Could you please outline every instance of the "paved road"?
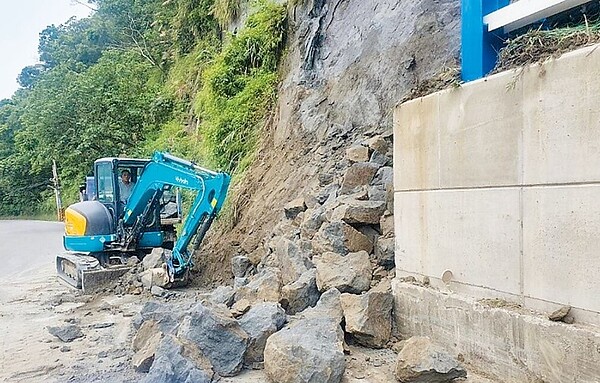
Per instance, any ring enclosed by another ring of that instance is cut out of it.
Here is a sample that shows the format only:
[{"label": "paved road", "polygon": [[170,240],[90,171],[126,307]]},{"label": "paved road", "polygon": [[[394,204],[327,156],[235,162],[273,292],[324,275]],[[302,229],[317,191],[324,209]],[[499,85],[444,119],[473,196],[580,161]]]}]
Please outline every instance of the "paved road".
[{"label": "paved road", "polygon": [[31,269],[54,264],[56,254],[63,251],[62,238],[64,227],[63,223],[55,222],[14,220],[4,221],[0,220],[0,279],[15,275]]}]

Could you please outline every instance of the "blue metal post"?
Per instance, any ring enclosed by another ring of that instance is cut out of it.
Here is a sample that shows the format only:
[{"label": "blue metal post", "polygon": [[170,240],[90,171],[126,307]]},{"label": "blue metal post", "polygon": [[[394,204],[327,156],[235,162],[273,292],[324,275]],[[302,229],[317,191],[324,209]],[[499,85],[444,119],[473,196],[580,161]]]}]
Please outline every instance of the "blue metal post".
[{"label": "blue metal post", "polygon": [[462,0],[462,49],[461,53],[462,69],[462,77],[463,81],[471,81],[481,78],[490,72],[494,67],[496,63],[499,50],[502,44],[502,31],[488,32],[487,27],[483,22],[483,17],[488,14],[505,6],[509,5],[510,0]]}]

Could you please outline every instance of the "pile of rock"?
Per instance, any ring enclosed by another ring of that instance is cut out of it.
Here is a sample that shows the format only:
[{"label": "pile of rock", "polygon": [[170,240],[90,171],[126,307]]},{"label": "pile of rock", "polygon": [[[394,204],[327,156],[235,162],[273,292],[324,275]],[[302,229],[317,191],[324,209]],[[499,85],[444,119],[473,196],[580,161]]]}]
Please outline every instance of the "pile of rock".
[{"label": "pile of rock", "polygon": [[[391,151],[391,134],[371,136],[349,148],[346,153],[346,169],[340,173],[333,169],[320,177],[320,189],[289,202],[282,213],[282,219],[267,238],[262,240],[250,236],[241,243],[240,253],[232,259],[233,286],[221,286],[199,302],[184,304],[147,303],[136,322],[139,329],[134,342],[135,356],[133,361],[137,371],[147,371],[146,382],[194,381],[210,382],[221,376],[234,376],[244,368],[263,369],[273,382],[340,382],[345,371],[345,339],[366,347],[383,348],[392,345],[392,317],[393,301],[390,280],[394,275],[394,247]],[[399,367],[398,380],[412,373],[409,367]],[[416,360],[409,351],[397,362]]]}]

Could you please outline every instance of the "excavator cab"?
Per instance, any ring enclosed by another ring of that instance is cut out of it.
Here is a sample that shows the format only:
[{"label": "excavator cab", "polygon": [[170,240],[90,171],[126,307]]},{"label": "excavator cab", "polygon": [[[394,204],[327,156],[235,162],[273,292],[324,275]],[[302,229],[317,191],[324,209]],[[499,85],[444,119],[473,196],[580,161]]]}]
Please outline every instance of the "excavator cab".
[{"label": "excavator cab", "polygon": [[[57,256],[57,269],[59,276],[76,287],[85,289],[83,279],[95,281],[108,275],[113,278],[124,272],[122,266],[127,264],[130,256],[142,257],[154,248],[161,247],[169,250],[165,262],[171,283],[185,277],[193,264],[192,259],[193,250],[198,247],[216,215],[221,208],[228,189],[230,177],[226,173],[216,172],[200,167],[193,163],[162,152],[156,152],[151,159],[101,158],[94,163],[94,194],[86,192],[82,201],[69,206],[65,211],[65,227],[64,246],[68,253]],[[178,189],[185,189],[196,193],[185,220],[180,227],[181,234],[176,236],[175,225],[181,222],[181,204]],[[130,173],[132,188],[125,194],[120,187],[121,173],[126,170]]]}]

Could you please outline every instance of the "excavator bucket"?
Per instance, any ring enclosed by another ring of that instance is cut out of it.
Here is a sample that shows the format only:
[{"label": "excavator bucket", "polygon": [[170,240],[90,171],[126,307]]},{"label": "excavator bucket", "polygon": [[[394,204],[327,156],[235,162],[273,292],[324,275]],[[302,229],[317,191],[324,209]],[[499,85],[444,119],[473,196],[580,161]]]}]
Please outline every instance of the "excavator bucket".
[{"label": "excavator bucket", "polygon": [[88,294],[93,293],[109,283],[116,280],[132,268],[124,265],[119,265],[106,268],[102,267],[99,262],[95,257],[86,254],[74,253],[65,253],[57,256],[56,261],[57,272],[59,277],[75,288],[82,289],[84,294]]}]

